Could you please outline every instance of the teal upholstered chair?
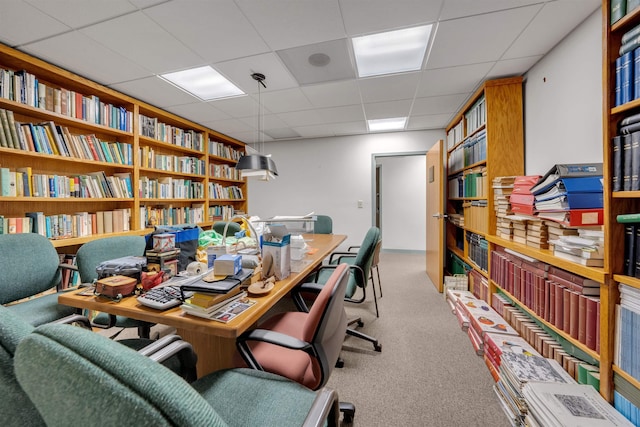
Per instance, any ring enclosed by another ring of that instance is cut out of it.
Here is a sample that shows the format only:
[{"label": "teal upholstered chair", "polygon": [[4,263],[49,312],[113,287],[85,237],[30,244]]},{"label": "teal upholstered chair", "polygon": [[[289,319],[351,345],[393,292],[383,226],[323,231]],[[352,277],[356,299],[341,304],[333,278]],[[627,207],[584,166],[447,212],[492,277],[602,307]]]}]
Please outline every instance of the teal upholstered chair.
[{"label": "teal upholstered chair", "polygon": [[314,234],[332,234],[333,231],[332,226],[332,217],[325,215],[316,215],[316,220],[314,223]]},{"label": "teal upholstered chair", "polygon": [[227,231],[226,232],[226,236],[235,236],[236,233],[241,231],[241,226],[237,222],[229,221],[230,222],[224,221],[217,221],[213,223],[212,229],[222,236],[224,233],[225,225],[226,227],[228,223]]},{"label": "teal upholstered chair", "polygon": [[40,296],[38,295],[47,291],[60,290],[61,280],[60,265],[59,256],[56,250],[48,239],[36,233],[23,233],[19,234],[0,234],[0,304],[4,305],[28,298],[30,299],[11,305],[10,309],[35,326],[54,321],[78,312],[76,308],[58,304],[57,300],[58,296],[55,292]]},{"label": "teal upholstered chair", "polygon": [[[247,369],[223,370],[204,376],[190,385],[165,367],[98,334],[65,325],[45,325],[38,328],[20,342],[14,360],[16,378],[48,426],[88,425],[161,426],[279,426],[322,425],[322,419],[329,419],[329,425],[337,425],[339,413],[336,393],[327,389],[315,392],[285,378],[268,373]],[[80,400],[69,396],[83,396]]]},{"label": "teal upholstered chair", "polygon": [[[336,251],[329,256],[329,264],[322,266],[305,279],[305,283],[301,284],[301,291],[297,292],[298,295],[304,295],[308,292],[317,293],[317,289],[307,283],[311,282],[324,285],[328,281],[337,265],[341,263],[347,263],[350,267],[350,275],[345,294],[345,301],[355,303],[363,303],[366,299],[366,288],[368,283],[376,245],[380,239],[380,229],[374,226],[369,228],[357,253]],[[376,339],[353,329],[348,328],[346,334],[371,342],[376,351],[381,351],[381,346]],[[300,311],[309,311],[303,297],[295,297],[294,302]],[[362,320],[358,318],[350,321],[349,324],[356,324],[363,326]],[[374,289],[374,299],[376,311],[378,317],[377,297]],[[356,297],[359,292],[360,296]]]},{"label": "teal upholstered chair", "polygon": [[[131,256],[143,256],[145,253],[146,241],[143,236],[114,236],[90,241],[82,245],[78,250],[76,256],[76,262],[81,281],[84,283],[91,283],[99,277],[95,269],[101,262],[122,257]],[[105,313],[99,313],[93,320],[93,325],[102,328],[118,327],[123,328],[138,328],[138,335],[142,338],[149,338],[150,333],[151,323],[125,317],[112,315]]]}]

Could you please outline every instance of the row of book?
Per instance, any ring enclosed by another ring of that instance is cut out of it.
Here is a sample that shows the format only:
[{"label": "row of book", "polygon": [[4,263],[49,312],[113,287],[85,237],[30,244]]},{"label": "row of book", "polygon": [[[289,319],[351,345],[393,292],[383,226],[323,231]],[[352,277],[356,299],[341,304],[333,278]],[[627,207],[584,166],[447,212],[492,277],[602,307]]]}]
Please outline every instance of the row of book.
[{"label": "row of book", "polygon": [[491,280],[531,310],[542,319],[590,349],[599,352],[600,336],[599,322],[600,304],[600,284],[594,280],[586,279],[561,269],[502,248],[499,248],[491,253]]},{"label": "row of book", "polygon": [[209,172],[211,177],[220,179],[233,180],[241,180],[240,176],[240,172],[233,166],[210,163],[209,166]]},{"label": "row of book", "polygon": [[487,207],[488,203],[486,199],[482,199],[480,200],[473,200],[465,201],[462,205],[464,216],[464,222],[467,228],[481,233],[488,234]]},{"label": "row of book", "polygon": [[203,152],[204,148],[204,133],[192,130],[186,130],[179,127],[167,124],[160,121],[156,118],[149,117],[139,114],[139,131],[141,136],[156,139],[174,145]]},{"label": "row of book", "polygon": [[213,205],[209,206],[208,215],[209,220],[217,221],[218,220],[228,220],[238,213],[238,212],[233,205]]},{"label": "row of book", "polygon": [[223,186],[218,183],[209,183],[209,187],[208,187],[210,199],[235,200],[239,200],[244,198],[242,188],[235,186]]},{"label": "row of book", "polygon": [[24,217],[8,217],[0,216],[0,234],[38,233],[50,239],[58,239],[89,236],[129,231],[130,227],[131,210],[126,208],[108,211],[86,212],[80,212],[72,214],[64,214],[46,215],[42,212],[27,212]]},{"label": "row of book", "polygon": [[147,226],[188,224],[198,224],[205,221],[205,217],[204,204],[192,204],[194,205],[181,207],[167,206],[140,206],[140,212],[141,224],[146,224]]},{"label": "row of book", "polygon": [[632,286],[621,283],[619,284],[620,296],[620,304],[616,305],[616,321],[614,363],[635,379],[640,381],[640,338],[637,333],[640,323],[640,290]]},{"label": "row of book", "polygon": [[72,134],[67,127],[55,125],[54,121],[49,121],[41,123],[23,123],[15,121],[13,111],[0,109],[0,146],[20,150],[81,159],[128,165],[132,165],[132,148],[131,144],[114,141],[107,141],[99,139],[93,134],[82,135],[78,134]]},{"label": "row of book", "polygon": [[31,167],[25,167],[12,171],[8,168],[0,168],[0,195],[11,197],[75,198],[132,198],[131,173],[117,173],[108,177],[105,172],[101,171],[72,176],[44,174],[33,173]]},{"label": "row of book", "polygon": [[473,262],[483,271],[488,272],[488,242],[482,235],[467,231],[465,237],[467,241],[468,249],[468,257]]},{"label": "row of book", "polygon": [[618,134],[612,138],[612,191],[636,191],[640,190],[640,113],[625,117],[618,123]]},{"label": "row of book", "polygon": [[237,161],[244,155],[244,151],[237,150],[230,146],[223,143],[212,140],[209,140],[209,153],[216,156],[232,160]]},{"label": "row of book", "polygon": [[448,161],[448,170],[453,171],[462,170],[463,168],[486,160],[486,131],[483,130],[466,139],[463,144],[459,145],[450,153]]},{"label": "row of book", "polygon": [[625,233],[624,252],[624,269],[622,273],[628,276],[640,278],[640,214],[621,214],[616,217],[618,223],[623,224]]},{"label": "row of book", "polygon": [[[510,320],[489,308],[483,300],[477,299],[470,292],[451,289],[447,291],[447,299],[462,326],[466,331],[477,354],[482,356],[496,383],[494,389],[512,425],[522,426],[575,425],[591,417],[598,421],[607,420],[608,425],[632,425],[599,395],[599,373],[597,367],[569,355],[555,339],[549,335],[527,315],[498,294],[494,295],[494,300],[504,303],[501,309],[505,311]],[[568,400],[561,409],[555,406],[554,399],[562,401],[561,395],[566,395]],[[585,405],[595,412],[586,413],[572,410],[578,408],[585,409]],[[518,325],[512,327],[512,320]],[[521,335],[518,331],[524,332],[527,336]]]},{"label": "row of book", "polygon": [[471,134],[482,126],[486,123],[486,100],[483,94],[465,114],[466,132],[467,136]]},{"label": "row of book", "polygon": [[169,177],[154,178],[150,178],[146,176],[139,177],[138,186],[139,196],[144,199],[200,199],[204,198],[204,184],[201,182],[193,181],[189,179]]},{"label": "row of book", "polygon": [[[612,0],[610,4],[610,22],[612,25],[629,13],[633,12],[640,4],[640,0]],[[622,39],[622,45],[629,41],[630,38],[628,34],[627,37]]]},{"label": "row of book", "polygon": [[205,175],[206,171],[206,164],[205,160],[190,156],[181,156],[161,154],[156,152],[153,148],[145,146],[139,148],[139,166],[148,168],[152,168],[160,170],[167,171],[200,175]]},{"label": "row of book", "polygon": [[458,123],[447,132],[447,136],[446,140],[447,142],[447,151],[451,150],[456,144],[464,140],[465,134],[464,120],[461,119]]},{"label": "row of book", "polygon": [[132,132],[133,113],[122,106],[117,106],[101,101],[97,95],[86,96],[78,92],[62,88],[52,86],[41,81],[35,75],[23,70],[13,71],[15,70],[0,69],[0,97],[31,106],[100,125],[124,131]]}]

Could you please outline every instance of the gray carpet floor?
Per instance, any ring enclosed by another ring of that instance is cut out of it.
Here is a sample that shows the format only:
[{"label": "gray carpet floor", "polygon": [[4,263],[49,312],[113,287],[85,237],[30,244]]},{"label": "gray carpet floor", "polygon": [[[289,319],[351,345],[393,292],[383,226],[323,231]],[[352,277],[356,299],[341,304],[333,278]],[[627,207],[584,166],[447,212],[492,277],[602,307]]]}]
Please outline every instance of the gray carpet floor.
[{"label": "gray carpet floor", "polygon": [[[460,328],[448,305],[425,274],[425,254],[390,252],[382,251],[379,265],[383,296],[378,299],[380,317],[376,318],[373,297],[369,286],[366,303],[346,305],[350,317],[361,317],[365,324],[359,330],[377,338],[382,346],[382,352],[375,352],[371,343],[351,337],[346,338],[341,357],[345,367],[334,369],[327,386],[337,390],[341,400],[353,403],[356,408],[353,426],[371,427],[382,426],[486,426],[502,427],[510,425],[492,389],[493,380],[481,357],[475,355],[468,337]],[[159,324],[152,329],[152,336],[171,332]],[[293,306],[288,301],[283,301],[273,311],[286,310]],[[126,330],[117,339],[135,336],[135,330]]]}]

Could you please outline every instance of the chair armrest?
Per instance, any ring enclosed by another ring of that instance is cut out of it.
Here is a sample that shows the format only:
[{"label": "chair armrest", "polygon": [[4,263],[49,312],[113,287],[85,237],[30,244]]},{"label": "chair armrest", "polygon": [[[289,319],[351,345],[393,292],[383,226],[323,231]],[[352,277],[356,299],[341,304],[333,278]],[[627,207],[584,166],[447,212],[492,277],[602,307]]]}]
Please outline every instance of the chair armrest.
[{"label": "chair armrest", "polygon": [[341,258],[345,257],[352,258],[357,256],[357,254],[352,252],[345,252],[338,251],[331,253],[329,259],[329,264],[333,264],[334,259],[334,255],[338,257],[338,259],[337,263],[340,263]]},{"label": "chair armrest", "polygon": [[298,311],[303,312],[309,312],[309,308],[305,300],[304,295],[309,295],[310,294],[314,295],[314,299],[321,291],[324,285],[314,282],[306,282],[308,283],[303,283],[295,287],[291,290],[291,296],[294,303]]},{"label": "chair armrest", "polygon": [[[161,363],[174,356],[177,356],[180,366],[180,376],[186,381],[190,383],[197,379],[197,372],[196,368],[197,356],[191,344],[183,340],[178,336],[178,340],[169,341],[169,344],[161,348],[147,357],[151,360]],[[152,344],[139,351],[140,352],[153,345]]]},{"label": "chair armrest", "polygon": [[354,249],[358,249],[362,246],[360,245],[352,245],[354,246],[349,246],[347,249],[347,251],[351,252]]},{"label": "chair armrest", "polygon": [[253,369],[260,370],[264,370],[253,354],[250,347],[247,342],[250,341],[259,341],[268,343],[295,350],[301,350],[316,356],[314,349],[309,343],[279,332],[272,331],[261,329],[254,329],[243,334],[237,338],[236,343],[238,351],[247,365]]},{"label": "chair armrest", "polygon": [[68,324],[77,323],[83,327],[87,329],[92,330],[91,323],[87,317],[80,314],[73,314],[64,318],[58,319],[50,323]]},{"label": "chair armrest", "polygon": [[339,401],[337,392],[327,387],[324,387],[317,391],[316,396],[307,416],[302,425],[304,427],[319,427],[325,425],[325,419],[328,427],[338,427],[340,414],[339,407]]},{"label": "chair armrest", "polygon": [[176,341],[183,340],[180,336],[175,334],[171,334],[163,337],[146,346],[137,352],[147,357],[149,357],[154,353]]}]

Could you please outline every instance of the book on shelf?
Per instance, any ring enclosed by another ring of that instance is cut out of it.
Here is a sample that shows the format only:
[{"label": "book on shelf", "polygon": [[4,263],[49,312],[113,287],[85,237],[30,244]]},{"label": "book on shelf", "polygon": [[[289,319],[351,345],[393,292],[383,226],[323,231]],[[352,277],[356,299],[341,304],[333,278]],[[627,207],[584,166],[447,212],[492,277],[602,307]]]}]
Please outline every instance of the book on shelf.
[{"label": "book on shelf", "polygon": [[620,427],[633,426],[633,424],[623,416],[600,395],[595,388],[588,384],[565,383],[541,383],[529,382],[522,388],[522,394],[526,401],[529,413],[525,417],[529,420],[528,425],[554,426],[577,426],[581,425],[593,427]]},{"label": "book on shelf", "polygon": [[603,198],[603,193],[601,192],[597,193],[577,192],[575,193],[568,193],[549,199],[535,202],[535,209],[538,211],[545,211],[550,210],[555,211],[562,210],[585,209],[603,208],[604,203]]},{"label": "book on shelf", "polygon": [[558,250],[554,250],[554,256],[585,266],[594,267],[604,267],[604,259],[600,259],[586,258],[579,256],[574,255],[564,252]]},{"label": "book on shelf", "polygon": [[570,178],[590,176],[603,176],[603,163],[576,163],[574,164],[556,164],[543,176],[538,181],[531,189],[531,192],[535,195],[542,193],[555,184],[561,179],[566,178]]},{"label": "book on shelf", "polygon": [[604,208],[592,208],[590,209],[573,209],[560,211],[546,210],[537,212],[537,217],[543,219],[557,222],[568,227],[591,226],[602,225],[604,216]]}]

